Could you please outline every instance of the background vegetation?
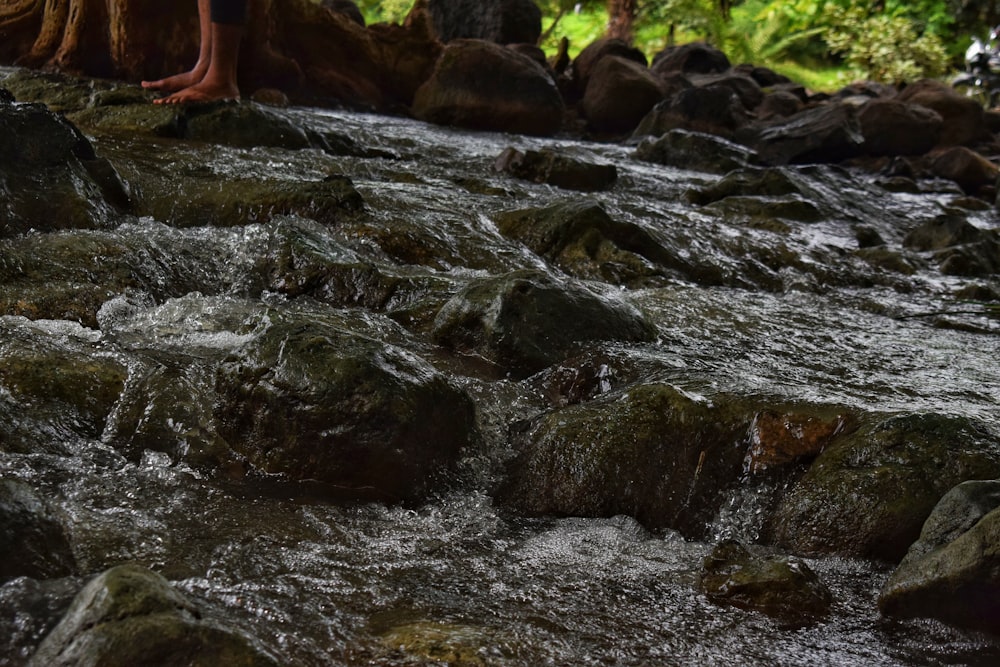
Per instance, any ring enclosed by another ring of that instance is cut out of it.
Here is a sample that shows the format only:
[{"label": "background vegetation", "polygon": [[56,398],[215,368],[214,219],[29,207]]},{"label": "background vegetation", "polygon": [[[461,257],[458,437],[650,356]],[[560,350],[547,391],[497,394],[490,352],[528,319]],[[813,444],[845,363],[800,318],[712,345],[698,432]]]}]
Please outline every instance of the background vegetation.
[{"label": "background vegetation", "polygon": [[[746,62],[771,67],[815,89],[832,89],[859,78],[896,84],[924,77],[941,77],[962,68],[962,55],[974,36],[986,39],[992,26],[1000,23],[1000,0],[981,2],[966,0],[885,0],[873,2],[847,0],[535,0],[543,12],[543,50],[552,55],[563,37],[569,39],[571,56],[609,31],[632,42],[650,58],[668,45],[703,40],[723,50],[734,63]],[[368,22],[400,22],[409,10],[413,0],[357,0]]]}]

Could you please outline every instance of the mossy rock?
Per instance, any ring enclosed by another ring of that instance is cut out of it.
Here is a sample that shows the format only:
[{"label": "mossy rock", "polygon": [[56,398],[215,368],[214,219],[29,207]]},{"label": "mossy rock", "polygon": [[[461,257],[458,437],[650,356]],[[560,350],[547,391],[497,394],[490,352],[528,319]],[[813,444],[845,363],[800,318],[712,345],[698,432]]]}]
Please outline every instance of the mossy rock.
[{"label": "mossy rock", "polygon": [[463,449],[479,440],[472,400],[437,371],[413,353],[369,337],[343,324],[273,311],[267,314],[270,326],[223,363],[218,370],[216,415],[219,432],[256,470],[294,481],[317,482],[333,495],[351,498],[375,498],[392,501],[409,501],[422,498],[438,482],[443,484]]},{"label": "mossy rock", "polygon": [[564,359],[588,345],[598,341],[642,342],[654,339],[655,331],[640,311],[610,290],[603,291],[578,281],[558,279],[547,274],[533,271],[518,271],[508,274],[474,281],[445,304],[435,320],[433,335],[435,341],[461,353],[481,355],[515,377],[526,377]]},{"label": "mossy rock", "polygon": [[413,659],[425,660],[454,667],[483,667],[494,664],[502,664],[513,659],[519,642],[516,637],[490,628],[467,625],[426,621],[416,621],[391,627],[380,633],[379,638],[388,649],[400,652]]},{"label": "mossy rock", "polygon": [[950,488],[966,480],[1000,477],[1000,439],[972,419],[927,413],[865,418],[858,429],[837,439],[819,457],[785,497],[769,519],[766,532],[774,543],[802,555],[834,554],[899,562],[920,533],[921,527],[935,505]]},{"label": "mossy rock", "polygon": [[95,133],[132,137],[143,136],[166,138],[178,138],[182,136],[181,114],[183,109],[175,105],[152,104],[148,100],[133,104],[121,104],[91,107],[67,114],[67,118],[80,127]]},{"label": "mossy rock", "polygon": [[818,622],[828,615],[833,598],[830,591],[813,571],[801,560],[784,556],[757,556],[737,541],[727,541],[717,545],[704,561],[699,583],[702,592],[713,602],[759,612],[777,619],[785,626],[800,627]]},{"label": "mossy rock", "polygon": [[508,467],[508,478],[500,494],[506,504],[532,515],[548,515],[606,517],[621,514],[632,516],[649,528],[672,528],[695,540],[704,537],[706,525],[727,498],[726,489],[743,475],[747,432],[756,409],[745,401],[726,397],[698,400],[668,384],[646,384],[607,394],[592,401],[555,410],[516,426],[512,435],[518,454]]},{"label": "mossy rock", "polygon": [[924,525],[919,539],[910,549],[905,558],[886,583],[879,598],[879,608],[888,616],[907,618],[935,618],[951,624],[1000,634],[1000,480],[966,482],[957,486],[941,499]]},{"label": "mossy rock", "polygon": [[142,664],[166,667],[232,665],[251,667],[273,667],[279,663],[250,638],[232,629],[205,619],[195,604],[175,589],[160,575],[136,565],[120,565],[106,571],[93,579],[81,590],[60,622],[42,642],[28,663],[29,667],[51,667],[99,664],[108,667],[127,667]]}]

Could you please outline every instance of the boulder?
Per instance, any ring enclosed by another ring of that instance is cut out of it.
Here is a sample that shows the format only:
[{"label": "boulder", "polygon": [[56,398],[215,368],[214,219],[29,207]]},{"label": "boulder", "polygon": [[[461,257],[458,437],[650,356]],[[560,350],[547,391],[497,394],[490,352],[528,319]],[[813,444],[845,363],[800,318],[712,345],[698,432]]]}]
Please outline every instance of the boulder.
[{"label": "boulder", "polygon": [[921,527],[941,497],[957,484],[970,479],[988,479],[1000,476],[1000,440],[971,419],[926,413],[897,415],[880,420],[866,418],[856,431],[839,436],[820,455],[767,519],[766,532],[771,542],[801,555],[835,554],[899,562],[920,533]]},{"label": "boulder", "polygon": [[738,97],[730,87],[714,85],[703,87],[695,87],[684,89],[656,105],[642,120],[634,132],[634,136],[660,136],[674,129],[681,129],[718,135],[728,137],[749,122],[750,118]]},{"label": "boulder", "polygon": [[245,665],[249,667],[273,667],[279,663],[251,638],[217,622],[204,618],[201,610],[160,575],[137,565],[119,565],[93,578],[79,593],[61,621],[44,639],[28,663],[28,667],[68,667],[80,665],[103,665],[107,667],[127,667],[140,664],[172,666]]},{"label": "boulder", "polygon": [[855,109],[852,105],[830,102],[801,112],[789,117],[749,125],[733,134],[733,140],[751,147],[757,151],[765,163],[776,165],[795,163],[826,163],[837,162],[859,155],[864,144],[864,139]]},{"label": "boulder", "polygon": [[732,67],[730,61],[722,51],[702,42],[695,42],[688,44],[670,47],[661,51],[654,56],[652,68],[656,74],[665,74],[673,72],[696,73],[700,74],[724,72]]},{"label": "boulder", "polygon": [[589,129],[598,132],[618,134],[631,132],[654,106],[664,98],[666,86],[643,65],[618,56],[608,56],[600,60],[590,73],[581,103],[581,107]]},{"label": "boulder", "polygon": [[[267,312],[259,322],[268,325],[217,367],[215,414],[219,434],[257,471],[297,482],[307,481],[333,497],[410,501],[418,500],[435,487],[432,482],[442,482],[462,450],[478,441],[473,403],[467,394],[413,353],[364,335],[349,319],[320,317],[315,314]],[[384,321],[382,327],[392,329],[392,322]]]},{"label": "boulder", "polygon": [[886,156],[907,155],[921,155],[931,150],[937,143],[942,132],[943,120],[938,113],[926,107],[892,98],[876,98],[864,104],[857,113],[864,141],[864,151],[870,155]]},{"label": "boulder", "polygon": [[942,119],[942,126],[938,141],[938,146],[968,145],[989,136],[983,108],[977,101],[962,95],[946,84],[935,80],[925,79],[909,85],[900,92],[895,99],[900,102],[919,105],[935,111]]},{"label": "boulder", "polygon": [[695,87],[718,86],[729,88],[737,95],[744,108],[749,111],[753,111],[764,101],[765,93],[760,85],[750,76],[733,71],[723,73],[709,74],[691,74],[687,77]]},{"label": "boulder", "polygon": [[75,126],[43,105],[0,103],[0,198],[5,202],[0,208],[0,238],[16,236],[32,230],[43,232],[68,229],[94,229],[114,226],[120,215],[129,209],[129,196],[125,186],[110,163],[96,155],[90,142]]},{"label": "boulder", "polygon": [[636,149],[634,157],[638,159],[683,169],[687,169],[722,175],[757,163],[758,159],[754,151],[746,147],[711,134],[676,129],[668,132],[657,139],[644,139]]},{"label": "boulder", "polygon": [[0,483],[0,585],[18,577],[41,579],[64,577],[73,574],[76,567],[73,552],[64,530],[54,511],[44,499],[25,483],[12,479],[2,479]]},{"label": "boulder", "polygon": [[517,454],[509,466],[507,480],[499,496],[516,510],[533,515],[607,517],[623,514],[633,517],[648,528],[673,528],[691,539],[703,539],[709,522],[729,496],[725,490],[742,475],[744,437],[753,408],[725,398],[699,399],[668,384],[639,384],[601,395],[593,401],[556,409],[517,425],[511,431]]},{"label": "boulder", "polygon": [[918,539],[886,583],[879,597],[879,607],[884,615],[905,618],[934,618],[953,624],[1000,634],[1000,480],[964,482],[948,492],[935,507],[925,523]]},{"label": "boulder", "polygon": [[600,341],[642,342],[652,340],[656,333],[640,311],[623,299],[618,290],[585,284],[576,280],[556,278],[540,272],[525,270],[504,275],[475,280],[446,303],[435,319],[433,337],[436,342],[464,354],[478,354],[496,364],[502,372],[522,379],[564,359],[588,345]]},{"label": "boulder", "polygon": [[983,231],[970,223],[965,215],[953,212],[948,212],[937,216],[909,232],[904,238],[903,243],[904,247],[919,251],[930,251],[939,250],[957,245],[975,242],[983,238]]},{"label": "boulder", "polygon": [[494,164],[495,170],[508,173],[518,178],[539,183],[543,183],[567,189],[587,192],[610,189],[617,179],[617,168],[612,164],[594,164],[575,159],[549,149],[521,151],[509,147],[497,159]]},{"label": "boulder", "polygon": [[704,560],[699,580],[700,590],[714,603],[762,613],[775,618],[785,627],[803,627],[822,620],[828,613],[833,600],[831,592],[807,564],[799,559],[783,556],[756,556],[746,547],[738,542],[730,540],[718,544]]},{"label": "boulder", "polygon": [[655,282],[656,278],[664,275],[664,268],[675,263],[664,246],[638,225],[614,221],[600,204],[588,199],[575,199],[557,202],[546,207],[511,210],[495,215],[496,226],[504,236],[522,242],[532,251],[574,277],[601,281],[616,285],[623,284],[638,286]]},{"label": "boulder", "polygon": [[436,34],[442,42],[450,42],[457,39],[481,39],[504,45],[515,43],[536,44],[541,36],[542,12],[532,0],[426,0],[425,5],[430,16]]},{"label": "boulder", "polygon": [[571,87],[574,98],[582,96],[587,88],[591,76],[595,68],[605,57],[614,56],[636,64],[646,69],[648,64],[645,56],[640,50],[620,39],[610,38],[601,38],[591,43],[581,51],[572,61],[571,78]]},{"label": "boulder", "polygon": [[412,111],[417,118],[428,122],[480,130],[489,130],[534,135],[552,135],[561,127],[564,111],[562,99],[553,79],[545,69],[531,58],[515,51],[489,42],[477,40],[454,40],[445,48],[430,79],[421,86],[415,96]]},{"label": "boulder", "polygon": [[985,187],[991,188],[995,186],[1000,176],[1000,168],[990,160],[976,152],[963,146],[956,146],[945,149],[934,156],[930,164],[931,171],[934,175],[956,182],[967,194],[975,194]]}]

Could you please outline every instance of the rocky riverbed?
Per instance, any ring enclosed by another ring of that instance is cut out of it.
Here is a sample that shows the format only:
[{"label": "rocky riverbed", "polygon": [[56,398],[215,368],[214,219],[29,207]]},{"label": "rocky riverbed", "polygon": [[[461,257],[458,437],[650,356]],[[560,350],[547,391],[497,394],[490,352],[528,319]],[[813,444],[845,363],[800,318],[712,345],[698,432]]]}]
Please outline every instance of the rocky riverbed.
[{"label": "rocky riverbed", "polygon": [[1000,659],[997,562],[1000,468],[998,219],[991,185],[853,159],[782,166],[772,157],[789,142],[736,144],[647,118],[647,138],[607,143],[442,128],[403,118],[245,102],[186,109],[154,106],[137,86],[4,69],[0,94],[0,582],[0,665],[149,664],[563,664],[988,665]]}]

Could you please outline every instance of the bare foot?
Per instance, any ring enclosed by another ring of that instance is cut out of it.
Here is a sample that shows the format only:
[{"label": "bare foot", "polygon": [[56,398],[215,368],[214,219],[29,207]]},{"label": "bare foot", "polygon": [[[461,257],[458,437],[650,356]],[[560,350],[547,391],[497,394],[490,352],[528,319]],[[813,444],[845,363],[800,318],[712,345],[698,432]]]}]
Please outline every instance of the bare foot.
[{"label": "bare foot", "polygon": [[213,84],[206,80],[201,81],[165,97],[153,101],[154,104],[176,104],[199,103],[223,100],[232,100],[240,98],[239,90],[235,85]]},{"label": "bare foot", "polygon": [[195,68],[190,71],[153,81],[142,81],[141,86],[145,89],[169,93],[179,91],[192,86],[200,82],[204,77],[206,70]]}]

